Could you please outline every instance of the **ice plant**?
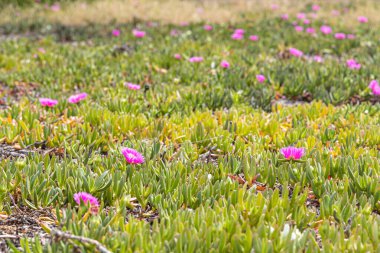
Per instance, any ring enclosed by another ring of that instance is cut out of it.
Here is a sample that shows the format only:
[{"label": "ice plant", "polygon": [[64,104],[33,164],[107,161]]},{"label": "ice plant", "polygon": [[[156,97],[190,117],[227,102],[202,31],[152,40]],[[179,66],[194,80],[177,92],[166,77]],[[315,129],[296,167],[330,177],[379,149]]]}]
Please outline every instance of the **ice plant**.
[{"label": "ice plant", "polygon": [[226,69],[230,68],[230,63],[228,61],[224,60],[222,60],[220,64],[221,67]]},{"label": "ice plant", "polygon": [[320,31],[324,34],[326,35],[332,33],[332,28],[328,26],[324,25],[320,27]]},{"label": "ice plant", "polygon": [[141,38],[145,37],[146,34],[145,31],[137,30],[139,29],[134,29],[132,32],[135,37],[137,38]]},{"label": "ice plant", "polygon": [[80,94],[76,94],[69,97],[68,100],[69,103],[77,103],[83,100],[88,96],[87,93],[78,93]]},{"label": "ice plant", "polygon": [[255,35],[252,35],[248,38],[252,41],[258,41],[259,40],[259,36]]},{"label": "ice plant", "polygon": [[53,107],[58,104],[58,101],[53,99],[47,98],[40,98],[39,100],[41,105],[42,105],[42,106]]},{"label": "ice plant", "polygon": [[209,31],[213,30],[213,27],[210,25],[204,25],[203,29],[207,31]]},{"label": "ice plant", "polygon": [[256,78],[259,83],[263,83],[266,79],[264,75],[258,74],[260,75],[256,75]]},{"label": "ice plant", "polygon": [[79,205],[80,205],[82,201],[85,205],[90,205],[91,211],[91,212],[95,214],[98,213],[98,209],[100,205],[98,199],[90,194],[85,192],[77,192],[79,193],[75,193],[73,197],[76,203]]},{"label": "ice plant", "polygon": [[303,56],[303,52],[295,48],[290,48],[289,51],[290,54],[296,57],[301,57]]},{"label": "ice plant", "polygon": [[203,57],[194,56],[194,57],[189,58],[189,62],[195,63],[200,62],[204,61],[203,60]]},{"label": "ice plant", "polygon": [[126,83],[124,84],[128,89],[133,90],[140,90],[141,88],[141,86],[137,84],[130,83]]},{"label": "ice plant", "polygon": [[346,38],[346,34],[342,33],[336,33],[335,36],[336,39],[340,40],[344,40]]},{"label": "ice plant", "polygon": [[360,16],[357,18],[360,23],[367,23],[368,22],[368,18],[364,16]]},{"label": "ice plant", "polygon": [[121,32],[119,31],[121,30],[115,29],[112,31],[112,35],[115,37],[119,37]]},{"label": "ice plant", "polygon": [[123,148],[122,151],[121,151],[126,160],[129,164],[141,164],[145,162],[144,156],[137,151],[131,148]]},{"label": "ice plant", "polygon": [[347,67],[351,69],[357,69],[357,70],[361,68],[361,64],[357,62],[355,61],[357,60],[352,59],[348,59],[346,62]]},{"label": "ice plant", "polygon": [[286,147],[281,149],[280,151],[283,156],[288,160],[298,160],[303,157],[305,153],[305,149],[303,148],[298,148],[290,146],[291,147]]},{"label": "ice plant", "polygon": [[377,80],[372,80],[369,85],[369,87],[372,91],[373,94],[377,96],[380,96],[380,86]]}]

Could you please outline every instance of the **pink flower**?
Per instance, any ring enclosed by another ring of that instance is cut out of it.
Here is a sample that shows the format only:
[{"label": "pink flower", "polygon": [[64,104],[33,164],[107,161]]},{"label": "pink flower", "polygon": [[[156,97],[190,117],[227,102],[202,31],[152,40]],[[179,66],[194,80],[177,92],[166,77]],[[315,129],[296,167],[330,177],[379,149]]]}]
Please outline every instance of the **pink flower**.
[{"label": "pink flower", "polygon": [[133,164],[141,164],[145,162],[144,156],[137,151],[131,148],[123,148],[122,151],[121,151],[125,158],[128,163]]},{"label": "pink flower", "polygon": [[323,58],[321,56],[317,55],[316,54],[313,58],[313,59],[315,62],[322,63],[323,62]]},{"label": "pink flower", "polygon": [[87,93],[78,93],[80,94],[76,94],[69,97],[68,100],[69,103],[77,103],[83,100],[88,96]]},{"label": "pink flower", "polygon": [[336,16],[340,15],[340,12],[337,10],[332,10],[331,14],[334,16]]},{"label": "pink flower", "polygon": [[357,70],[361,68],[361,64],[360,64],[353,59],[348,59],[346,62],[347,67],[351,69],[357,69]]},{"label": "pink flower", "polygon": [[336,39],[341,40],[342,40],[346,38],[346,35],[343,33],[336,33],[335,36]]},{"label": "pink flower", "polygon": [[260,75],[256,75],[256,78],[259,83],[263,83],[266,79],[264,75],[258,74]]},{"label": "pink flower", "polygon": [[316,32],[314,28],[312,27],[308,27],[306,30],[307,33],[311,34],[315,34]]},{"label": "pink flower", "polygon": [[181,59],[181,55],[179,54],[175,54],[174,57],[176,59]]},{"label": "pink flower", "polygon": [[303,148],[299,148],[293,147],[289,146],[291,147],[282,148],[280,151],[285,158],[285,159],[290,160],[298,160],[303,157],[305,153],[305,149]]},{"label": "pink flower", "polygon": [[252,35],[248,38],[252,41],[258,41],[259,40],[259,36],[255,35]]},{"label": "pink flower", "polygon": [[170,35],[174,37],[179,35],[179,34],[178,30],[174,29],[172,31],[171,29]]},{"label": "pink flower", "polygon": [[221,67],[226,69],[230,68],[230,63],[228,61],[224,60],[222,60],[220,64]]},{"label": "pink flower", "polygon": [[56,12],[60,11],[60,5],[58,3],[56,3],[54,4],[49,8],[53,11]]},{"label": "pink flower", "polygon": [[310,24],[312,22],[308,19],[304,19],[303,22],[305,24]]},{"label": "pink flower", "polygon": [[128,89],[133,90],[140,90],[141,88],[141,86],[137,84],[130,83],[126,83],[123,85],[127,86]]},{"label": "pink flower", "polygon": [[315,11],[319,11],[320,10],[320,6],[315,4],[312,6],[312,10]]},{"label": "pink flower", "polygon": [[244,38],[244,34],[235,33],[230,37],[234,40],[242,40]]},{"label": "pink flower", "polygon": [[245,31],[244,29],[235,29],[234,33],[237,34],[239,34],[244,35]]},{"label": "pink flower", "polygon": [[295,48],[290,48],[289,51],[290,54],[296,57],[301,57],[303,56],[303,52]]},{"label": "pink flower", "polygon": [[145,37],[146,34],[145,31],[137,30],[139,29],[134,29],[132,32],[135,37],[137,38],[141,38]]},{"label": "pink flower", "polygon": [[276,4],[272,4],[271,7],[272,10],[275,10],[279,9],[279,6]]},{"label": "pink flower", "polygon": [[203,57],[195,56],[190,58],[189,57],[189,62],[195,63],[202,62],[203,61]]},{"label": "pink flower", "polygon": [[304,31],[302,30],[305,29],[301,26],[295,26],[295,30],[298,32]]},{"label": "pink flower", "polygon": [[375,80],[372,80],[369,85],[369,87],[372,91],[374,95],[379,96],[380,96],[380,87],[379,83]]},{"label": "pink flower", "polygon": [[347,38],[350,39],[354,39],[357,37],[353,34],[347,34]]},{"label": "pink flower", "polygon": [[282,14],[281,17],[282,20],[288,20],[289,19],[289,15],[287,14]]},{"label": "pink flower", "polygon": [[181,22],[180,25],[183,26],[188,26],[190,24],[187,22]]},{"label": "pink flower", "polygon": [[45,54],[46,52],[44,48],[38,48],[38,51],[41,53]]},{"label": "pink flower", "polygon": [[98,199],[90,194],[85,192],[77,192],[79,193],[75,193],[73,197],[76,203],[79,205],[80,205],[82,201],[85,205],[90,205],[91,211],[91,212],[95,214],[98,213],[98,209],[100,205]]},{"label": "pink flower", "polygon": [[357,18],[360,23],[367,23],[368,22],[368,18],[364,16],[360,16]]},{"label": "pink flower", "polygon": [[40,98],[39,100],[41,105],[42,105],[42,106],[53,107],[58,104],[58,101],[53,99],[47,98]]},{"label": "pink flower", "polygon": [[306,18],[306,14],[304,13],[298,13],[297,15],[297,19],[305,19]]},{"label": "pink flower", "polygon": [[115,37],[119,37],[121,32],[119,31],[121,30],[115,29],[112,31],[112,35]]},{"label": "pink flower", "polygon": [[209,31],[213,30],[213,27],[210,25],[204,25],[203,29],[204,27],[204,30]]},{"label": "pink flower", "polygon": [[332,33],[332,31],[331,27],[323,25],[323,26],[320,27],[320,31],[324,34],[326,35]]}]

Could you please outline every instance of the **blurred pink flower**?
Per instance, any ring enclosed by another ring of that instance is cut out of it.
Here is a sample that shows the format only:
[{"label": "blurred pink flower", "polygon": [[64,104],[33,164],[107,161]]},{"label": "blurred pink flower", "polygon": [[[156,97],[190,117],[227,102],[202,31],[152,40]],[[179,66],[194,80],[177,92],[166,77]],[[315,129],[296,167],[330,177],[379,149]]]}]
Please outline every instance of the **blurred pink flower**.
[{"label": "blurred pink flower", "polygon": [[281,17],[281,19],[286,20],[290,19],[289,18],[289,15],[287,14],[282,14]]},{"label": "blurred pink flower", "polygon": [[248,38],[252,41],[258,41],[259,40],[259,36],[255,35],[252,35]]},{"label": "blurred pink flower", "polygon": [[298,13],[297,15],[297,19],[305,19],[306,18],[306,14],[304,13]]},{"label": "blurred pink flower", "polygon": [[298,32],[304,31],[302,30],[305,29],[301,26],[295,26],[295,30]]},{"label": "blurred pink flower", "polygon": [[331,14],[334,16],[336,16],[340,15],[340,12],[337,10],[332,10]]},{"label": "blurred pink flower", "polygon": [[308,19],[304,19],[303,22],[305,24],[310,24],[312,22]]},{"label": "blurred pink flower", "polygon": [[372,80],[369,85],[369,87],[372,91],[374,95],[379,96],[380,96],[380,87],[379,83],[375,80]]},{"label": "blurred pink flower", "polygon": [[127,162],[131,164],[141,164],[145,162],[144,156],[137,151],[131,148],[123,148],[122,151],[121,151]]},{"label": "blurred pink flower", "polygon": [[58,101],[53,99],[47,98],[40,98],[39,100],[41,105],[42,105],[42,106],[53,107],[58,104]]},{"label": "blurred pink flower", "polygon": [[360,64],[353,59],[348,59],[346,62],[347,67],[351,69],[357,69],[357,70],[361,68],[361,64]]},{"label": "blurred pink flower", "polygon": [[76,203],[79,205],[80,205],[82,201],[85,205],[90,205],[91,211],[94,214],[98,213],[98,209],[100,205],[98,199],[90,194],[85,192],[77,192],[79,193],[75,193],[73,197]]},{"label": "blurred pink flower", "polygon": [[320,10],[320,6],[315,4],[313,5],[312,6],[312,10],[315,11],[319,11]]},{"label": "blurred pink flower", "polygon": [[181,22],[180,25],[183,26],[188,26],[190,24],[187,22]]},{"label": "blurred pink flower", "polygon": [[116,37],[120,36],[120,32],[121,34],[120,30],[116,29],[115,28],[112,32],[112,34],[115,38]]},{"label": "blurred pink flower", "polygon": [[313,59],[315,62],[322,63],[323,62],[323,58],[321,56],[317,55],[316,54],[313,58]]},{"label": "blurred pink flower", "polygon": [[49,8],[53,11],[56,12],[60,11],[60,5],[58,3],[56,3],[54,4]]},{"label": "blurred pink flower", "polygon": [[244,38],[244,34],[239,33],[236,33],[232,34],[231,38],[234,40],[242,40]]},{"label": "blurred pink flower", "polygon": [[367,23],[368,22],[368,18],[364,16],[360,16],[357,18],[360,23]]},{"label": "blurred pink flower", "polygon": [[44,48],[38,48],[38,50],[39,52],[45,54],[43,53],[47,53],[46,52]]},{"label": "blurred pink flower", "polygon": [[226,68],[226,69],[230,68],[230,63],[228,61],[224,60],[222,60],[220,64],[220,65],[222,68]]},{"label": "blurred pink flower", "polygon": [[128,89],[133,90],[140,90],[141,88],[141,86],[137,84],[130,83],[126,82],[128,83],[124,83],[124,84]]},{"label": "blurred pink flower", "polygon": [[316,13],[311,13],[310,16],[311,18],[316,19],[318,16],[318,14]]},{"label": "blurred pink flower", "polygon": [[239,34],[244,35],[245,31],[244,29],[235,29],[234,34]]},{"label": "blurred pink flower", "polygon": [[271,7],[272,10],[276,10],[279,9],[279,5],[275,4],[272,4]]},{"label": "blurred pink flower", "polygon": [[346,38],[346,34],[342,33],[336,33],[335,36],[336,39],[340,40],[344,40]]},{"label": "blurred pink flower", "polygon": [[306,30],[307,33],[311,34],[315,34],[316,32],[314,28],[312,27],[308,27]]},{"label": "blurred pink flower", "polygon": [[181,55],[179,54],[175,54],[174,57],[176,59],[181,59]]},{"label": "blurred pink flower", "polygon": [[135,37],[137,38],[141,38],[145,37],[146,34],[145,31],[137,30],[139,29],[134,29],[132,32]]},{"label": "blurred pink flower", "polygon": [[289,51],[290,54],[296,57],[301,57],[303,56],[303,52],[295,48],[290,48]]},{"label": "blurred pink flower", "polygon": [[354,39],[357,37],[353,34],[347,34],[347,38],[350,39]]},{"label": "blurred pink flower", "polygon": [[332,33],[332,31],[331,27],[324,25],[320,27],[320,31],[324,34],[326,35]]},{"label": "blurred pink flower", "polygon": [[69,97],[68,100],[69,103],[77,103],[83,100],[88,96],[87,93],[78,93],[80,94],[76,94]]},{"label": "blurred pink flower", "polygon": [[179,34],[178,30],[174,29],[172,31],[171,29],[170,35],[174,37],[179,35]]},{"label": "blurred pink flower", "polygon": [[260,75],[256,75],[256,78],[259,83],[263,83],[266,79],[264,75],[258,74]]},{"label": "blurred pink flower", "polygon": [[194,56],[194,57],[189,58],[189,62],[195,63],[200,62],[204,61],[203,60],[203,57]]},{"label": "blurred pink flower", "polygon": [[204,27],[204,30],[209,31],[213,30],[213,27],[210,25],[204,25],[203,29]]},{"label": "blurred pink flower", "polygon": [[303,157],[305,153],[305,149],[303,148],[299,148],[293,147],[289,146],[291,147],[282,148],[280,151],[285,158],[285,159],[290,160],[290,159],[294,160],[298,160]]}]

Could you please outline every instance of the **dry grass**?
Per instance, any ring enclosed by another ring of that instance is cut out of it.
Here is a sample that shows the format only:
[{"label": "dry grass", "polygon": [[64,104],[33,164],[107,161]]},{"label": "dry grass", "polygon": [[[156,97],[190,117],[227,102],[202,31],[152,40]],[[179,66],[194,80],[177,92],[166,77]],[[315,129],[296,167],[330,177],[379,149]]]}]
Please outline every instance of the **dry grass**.
[{"label": "dry grass", "polygon": [[[179,24],[183,22],[198,22],[202,21],[214,23],[229,22],[236,22],[240,20],[244,13],[254,18],[259,18],[265,15],[278,15],[282,13],[294,14],[305,9],[306,5],[316,2],[322,6],[322,10],[319,14],[327,19],[331,19],[331,10],[336,9],[343,11],[343,6],[353,3],[356,7],[348,13],[341,14],[339,19],[334,18],[335,22],[340,22],[346,25],[357,24],[356,17],[359,15],[365,15],[370,18],[372,24],[380,24],[380,15],[378,15],[380,8],[379,0],[322,0],[318,1],[304,0],[230,0],[210,0],[206,1],[182,0],[100,0],[90,4],[86,4],[82,2],[76,2],[63,7],[61,11],[54,12],[41,6],[38,6],[23,10],[12,8],[7,8],[0,13],[0,23],[5,23],[16,20],[15,18],[24,20],[29,19],[40,18],[52,22],[56,22],[68,25],[81,25],[89,22],[94,23],[107,23],[114,21],[121,23],[129,22],[134,18],[145,20],[157,20],[167,23]],[[270,8],[273,4],[277,4],[280,8],[274,11]]]}]

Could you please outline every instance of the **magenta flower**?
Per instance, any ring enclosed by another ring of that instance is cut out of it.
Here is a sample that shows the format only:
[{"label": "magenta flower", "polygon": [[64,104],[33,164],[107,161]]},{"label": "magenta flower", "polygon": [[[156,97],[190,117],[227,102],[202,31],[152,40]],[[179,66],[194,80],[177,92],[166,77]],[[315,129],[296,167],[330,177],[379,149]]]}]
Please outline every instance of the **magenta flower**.
[{"label": "magenta flower", "polygon": [[342,33],[336,33],[335,36],[336,39],[340,40],[344,40],[346,38],[346,34]]},{"label": "magenta flower", "polygon": [[137,30],[139,29],[134,29],[132,32],[135,37],[137,38],[141,38],[145,37],[146,34],[145,31]]},{"label": "magenta flower", "polygon": [[320,31],[324,34],[326,35],[332,33],[332,31],[331,27],[324,25],[320,27]]},{"label": "magenta flower", "polygon": [[204,27],[204,30],[209,31],[213,30],[213,26],[209,25],[204,25],[203,29]]},{"label": "magenta flower", "polygon": [[279,9],[279,5],[275,4],[272,4],[271,7],[272,10],[276,10]]},{"label": "magenta flower", "polygon": [[360,16],[357,18],[360,23],[367,23],[368,22],[368,18],[364,16]]},{"label": "magenta flower", "polygon": [[224,60],[222,60],[220,64],[221,67],[226,69],[230,68],[230,63],[228,61]]},{"label": "magenta flower", "polygon": [[304,31],[302,30],[305,29],[301,26],[295,26],[295,30],[298,32]]},{"label": "magenta flower", "polygon": [[306,14],[304,13],[298,13],[297,15],[297,19],[305,19],[306,18]]},{"label": "magenta flower", "polygon": [[181,55],[177,53],[177,54],[174,55],[174,58],[177,59],[181,59]]},{"label": "magenta flower", "polygon": [[77,192],[79,193],[75,193],[73,197],[76,203],[79,205],[80,205],[82,201],[85,205],[90,205],[91,211],[91,212],[95,214],[98,213],[98,209],[100,205],[97,198],[88,193],[84,192]]},{"label": "magenta flower", "polygon": [[305,24],[310,24],[312,22],[308,19],[304,19],[303,22]]},{"label": "magenta flower", "polygon": [[203,61],[203,57],[195,56],[190,58],[189,57],[189,62],[195,63],[202,62]]},{"label": "magenta flower", "polygon": [[121,33],[120,30],[116,29],[115,28],[112,32],[112,35],[115,37],[119,37]]},{"label": "magenta flower", "polygon": [[303,56],[303,52],[295,48],[290,48],[289,51],[290,54],[296,57],[301,57]]},{"label": "magenta flower", "polygon": [[303,157],[305,153],[305,149],[303,148],[298,148],[290,146],[291,147],[286,147],[281,149],[280,151],[285,158],[285,159],[290,160],[298,160]]},{"label": "magenta flower", "polygon": [[234,33],[237,34],[239,34],[244,35],[245,31],[244,29],[235,29]]},{"label": "magenta flower", "polygon": [[347,34],[347,38],[350,39],[354,39],[357,37],[353,34]]},{"label": "magenta flower", "polygon": [[141,88],[141,86],[137,84],[130,83],[126,83],[123,85],[127,86],[128,89],[133,90],[140,90]]},{"label": "magenta flower", "polygon": [[49,8],[53,11],[56,12],[60,11],[60,5],[58,3],[56,3],[54,4]]},{"label": "magenta flower", "polygon": [[321,56],[317,55],[316,54],[313,58],[313,59],[315,62],[322,63],[323,62],[323,58]]},{"label": "magenta flower", "polygon": [[347,67],[351,69],[354,69],[359,70],[361,68],[361,64],[357,62],[353,59],[348,59],[346,62]]},{"label": "magenta flower", "polygon": [[263,83],[266,79],[264,75],[258,74],[260,75],[256,75],[256,78],[259,83]]},{"label": "magenta flower", "polygon": [[178,30],[174,29],[172,31],[171,29],[170,35],[174,37],[179,35],[179,34]]},{"label": "magenta flower", "polygon": [[252,35],[248,38],[252,41],[258,41],[259,40],[259,36],[255,35]]},{"label": "magenta flower", "polygon": [[125,158],[128,163],[133,164],[141,164],[145,162],[144,156],[137,151],[131,148],[123,148],[122,151],[121,151]]},{"label": "magenta flower", "polygon": [[315,34],[316,32],[314,28],[312,27],[308,27],[306,30],[307,33],[311,34]]},{"label": "magenta flower", "polygon": [[315,11],[319,11],[320,10],[320,6],[315,4],[312,6],[312,10]]},{"label": "magenta flower", "polygon": [[53,107],[58,104],[58,101],[53,99],[47,98],[40,98],[39,100],[41,105],[42,105],[42,106]]},{"label": "magenta flower", "polygon": [[83,100],[88,96],[87,93],[78,93],[80,94],[76,94],[69,97],[68,100],[69,103],[74,103],[74,104],[79,102]]},{"label": "magenta flower", "polygon": [[380,96],[380,87],[379,83],[375,80],[372,80],[369,85],[369,87],[372,91],[373,94],[377,96]]},{"label": "magenta flower", "polygon": [[235,33],[230,37],[234,40],[242,40],[244,38],[244,34],[236,33]]},{"label": "magenta flower", "polygon": [[281,17],[282,20],[288,20],[289,19],[289,15],[287,14],[282,14]]}]

